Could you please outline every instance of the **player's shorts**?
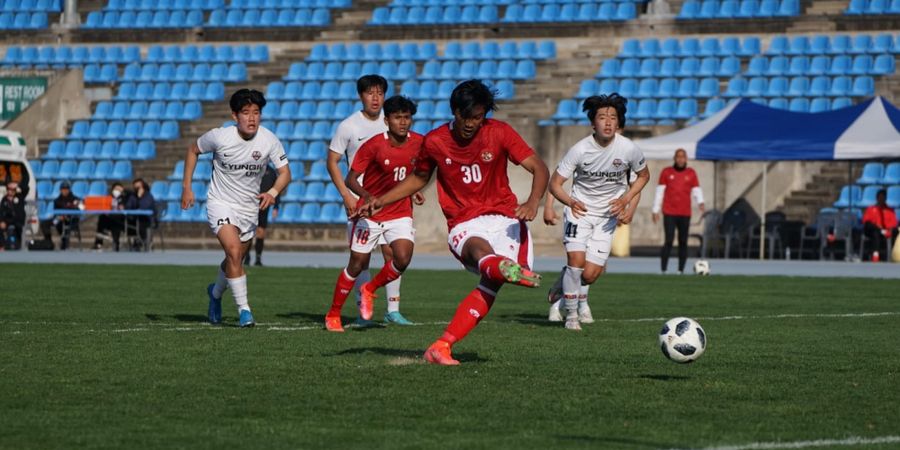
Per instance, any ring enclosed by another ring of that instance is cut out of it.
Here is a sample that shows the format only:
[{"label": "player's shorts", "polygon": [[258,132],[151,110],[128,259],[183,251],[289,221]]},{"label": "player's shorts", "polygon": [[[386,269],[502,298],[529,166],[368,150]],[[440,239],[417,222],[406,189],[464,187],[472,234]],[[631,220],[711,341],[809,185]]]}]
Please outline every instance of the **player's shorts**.
[{"label": "player's shorts", "polygon": [[[348,220],[347,225],[347,237],[348,243],[352,244],[354,236],[354,232],[355,220]],[[386,245],[389,243],[385,239],[383,234],[376,239],[375,245]]]},{"label": "player's shorts", "polygon": [[241,243],[246,242],[250,240],[254,237],[257,226],[258,214],[243,212],[235,208],[228,204],[215,201],[207,201],[208,221],[208,225],[216,236],[223,225],[233,225],[238,228]]},{"label": "player's shorts", "polygon": [[601,217],[584,215],[576,219],[572,214],[570,208],[566,207],[564,212],[563,242],[567,252],[585,252],[587,261],[600,266],[605,266],[610,253],[613,235],[617,225],[617,217]]},{"label": "player's shorts", "polygon": [[414,242],[415,238],[415,229],[413,226],[413,219],[409,217],[394,219],[382,222],[378,222],[363,218],[355,221],[351,233],[350,247],[352,251],[359,253],[371,253],[378,244],[385,243],[389,244],[399,239],[403,239]]},{"label": "player's shorts", "polygon": [[471,237],[478,237],[487,241],[491,246],[496,254],[507,257],[526,267],[531,268],[533,264],[533,245],[530,231],[526,223],[517,219],[499,215],[483,215],[458,224],[451,229],[448,238],[448,244],[453,254],[470,272],[479,273],[478,267],[472,267],[465,264],[461,257],[465,244]]}]

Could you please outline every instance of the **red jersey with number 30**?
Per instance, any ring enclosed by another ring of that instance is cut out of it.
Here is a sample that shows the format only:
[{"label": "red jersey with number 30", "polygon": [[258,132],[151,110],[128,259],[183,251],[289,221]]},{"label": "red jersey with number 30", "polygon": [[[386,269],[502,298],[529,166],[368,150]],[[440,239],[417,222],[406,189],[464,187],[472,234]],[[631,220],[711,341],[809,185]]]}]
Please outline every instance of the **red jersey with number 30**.
[{"label": "red jersey with number 30", "polygon": [[[419,152],[423,141],[423,136],[410,131],[407,140],[401,147],[393,147],[386,132],[374,136],[364,143],[359,149],[355,155],[351,169],[358,173],[363,174],[363,188],[374,197],[381,196],[389,191],[407,177],[413,171],[415,159]],[[412,217],[412,202],[409,197],[387,205],[368,219],[380,222],[406,217]],[[361,197],[356,207],[364,203]]]},{"label": "red jersey with number 30", "polygon": [[450,230],[458,224],[482,215],[494,214],[514,218],[518,202],[510,187],[507,171],[508,160],[517,165],[535,153],[513,128],[504,122],[486,118],[469,145],[461,146],[452,137],[450,123],[437,128],[426,135],[422,148],[416,162],[416,170],[425,171],[437,170],[438,198]]}]

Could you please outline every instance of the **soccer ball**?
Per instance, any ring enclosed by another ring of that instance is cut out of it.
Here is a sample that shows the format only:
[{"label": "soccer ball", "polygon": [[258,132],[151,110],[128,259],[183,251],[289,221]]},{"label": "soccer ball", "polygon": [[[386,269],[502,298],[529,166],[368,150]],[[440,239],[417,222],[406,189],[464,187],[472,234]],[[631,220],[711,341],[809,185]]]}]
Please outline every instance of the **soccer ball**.
[{"label": "soccer ball", "polygon": [[664,325],[659,335],[659,341],[662,352],[668,359],[677,363],[689,363],[694,361],[700,357],[704,352],[706,347],[706,336],[704,331],[700,325],[692,319],[683,317],[679,317],[668,320]]},{"label": "soccer ball", "polygon": [[699,260],[695,262],[693,267],[694,273],[697,275],[706,276],[710,274],[710,266],[708,260]]}]

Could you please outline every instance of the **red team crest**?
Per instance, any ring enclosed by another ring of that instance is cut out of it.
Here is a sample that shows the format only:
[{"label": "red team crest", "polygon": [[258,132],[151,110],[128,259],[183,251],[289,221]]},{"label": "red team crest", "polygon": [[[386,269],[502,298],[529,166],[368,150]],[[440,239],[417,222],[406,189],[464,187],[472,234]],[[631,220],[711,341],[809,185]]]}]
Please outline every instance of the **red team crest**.
[{"label": "red team crest", "polygon": [[253,158],[253,159],[258,161],[261,157],[261,152],[254,150],[251,155]]},{"label": "red team crest", "polygon": [[492,152],[488,151],[484,151],[481,155],[481,159],[485,162],[489,162],[493,160],[494,156]]}]

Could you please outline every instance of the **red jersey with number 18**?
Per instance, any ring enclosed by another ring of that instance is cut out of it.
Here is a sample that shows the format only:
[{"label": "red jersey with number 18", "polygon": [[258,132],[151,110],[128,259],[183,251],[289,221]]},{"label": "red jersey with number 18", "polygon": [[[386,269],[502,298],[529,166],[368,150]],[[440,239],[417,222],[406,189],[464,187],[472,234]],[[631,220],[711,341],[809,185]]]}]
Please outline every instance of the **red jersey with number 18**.
[{"label": "red jersey with number 18", "polygon": [[479,216],[491,214],[514,217],[518,202],[510,187],[507,171],[508,160],[517,165],[535,153],[511,126],[503,122],[486,118],[481,127],[468,145],[460,146],[451,135],[452,122],[439,127],[427,134],[416,162],[416,170],[423,171],[437,170],[438,198],[450,230],[458,224]]},{"label": "red jersey with number 18", "polygon": [[[401,147],[393,147],[386,132],[374,136],[364,143],[357,152],[353,160],[352,170],[363,175],[363,188],[374,197],[381,196],[389,191],[407,177],[414,168],[415,159],[419,152],[423,141],[423,136],[410,131],[407,140]],[[387,205],[368,219],[380,222],[406,217],[412,217],[412,202],[409,197]],[[361,197],[356,207],[364,203]]]}]

